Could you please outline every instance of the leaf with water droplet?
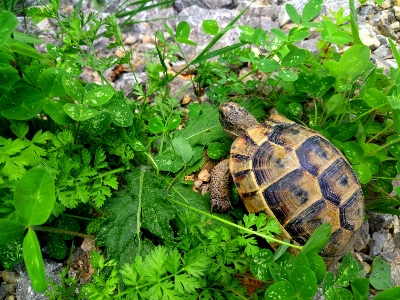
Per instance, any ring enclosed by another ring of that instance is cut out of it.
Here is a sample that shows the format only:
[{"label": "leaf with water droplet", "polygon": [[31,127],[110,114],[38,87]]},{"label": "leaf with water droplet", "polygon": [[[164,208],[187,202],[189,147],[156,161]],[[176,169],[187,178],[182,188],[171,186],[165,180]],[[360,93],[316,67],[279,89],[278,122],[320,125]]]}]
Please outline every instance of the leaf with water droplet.
[{"label": "leaf with water droplet", "polygon": [[68,103],[63,106],[63,108],[66,114],[76,121],[84,121],[89,119],[95,116],[98,112],[97,110],[90,108],[87,107],[83,105],[74,104],[70,103]]}]

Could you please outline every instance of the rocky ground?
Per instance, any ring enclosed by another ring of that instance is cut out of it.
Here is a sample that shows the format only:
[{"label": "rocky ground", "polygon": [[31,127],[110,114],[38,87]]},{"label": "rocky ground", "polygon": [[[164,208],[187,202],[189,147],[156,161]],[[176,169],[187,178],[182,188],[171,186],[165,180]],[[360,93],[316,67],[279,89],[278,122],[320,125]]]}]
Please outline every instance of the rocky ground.
[{"label": "rocky ground", "polygon": [[[251,1],[231,0],[176,0],[172,8],[156,9],[140,13],[134,19],[143,21],[126,28],[123,38],[126,48],[132,50],[134,54],[132,62],[135,69],[135,77],[124,66],[107,70],[105,74],[117,88],[123,90],[126,96],[132,96],[132,86],[136,77],[139,84],[146,84],[147,76],[145,69],[147,53],[153,49],[155,30],[164,30],[164,22],[174,29],[179,21],[186,20],[192,27],[191,39],[198,43],[198,47],[182,46],[188,60],[193,59],[212,39],[204,33],[201,27],[202,21],[206,19],[216,20],[220,27],[224,27],[242,10],[248,5]],[[400,37],[400,0],[385,0],[381,6],[377,6],[373,0],[368,0],[362,4],[356,1],[361,40],[372,50],[371,60],[379,67],[389,70],[390,66],[397,67],[389,46],[388,36],[397,44]],[[397,216],[368,213],[369,228],[356,245],[356,254],[368,272],[371,267],[371,261],[378,255],[391,266],[392,277],[394,285],[400,285],[400,224]],[[259,0],[254,3],[239,20],[236,25],[248,25],[261,28],[268,31],[272,28],[281,28],[288,31],[292,26],[283,6],[290,1],[300,12],[308,0],[283,1],[279,0]],[[13,272],[2,272],[3,282],[0,288],[0,299],[46,299],[42,296],[34,293],[29,287],[26,273],[21,265]],[[91,272],[87,257],[93,246],[90,241],[85,241],[82,247],[74,255],[71,272],[85,278]],[[40,37],[47,43],[54,43],[57,29],[54,20],[46,20],[37,25],[30,24],[29,32]],[[101,37],[94,45],[100,56],[123,56],[122,49],[104,50],[109,41]],[[336,11],[342,6],[346,14],[350,13],[347,0],[326,0],[323,6],[323,11],[328,14],[329,9]],[[213,49],[217,49],[238,42],[239,30],[233,29],[228,32]],[[188,83],[188,79],[179,75],[170,87],[172,95]],[[183,105],[195,100],[194,92],[190,86],[179,98]],[[60,263],[46,261],[46,266],[51,277],[56,278],[56,273],[62,268]],[[82,78],[86,81],[100,82],[99,76],[90,69],[85,69]],[[203,174],[195,179],[195,186],[202,191],[206,191],[202,186],[206,186],[210,177]],[[73,10],[77,1],[62,1],[62,12],[66,14]],[[103,14],[104,18],[124,1],[108,1],[108,5]],[[299,46],[316,52],[316,39],[310,38]],[[167,62],[172,72],[178,72],[184,64],[184,60],[173,63]],[[82,11],[88,12],[94,10],[93,1],[84,1]],[[317,295],[316,299],[324,299]],[[44,44],[40,48],[44,51]],[[18,286],[16,294],[14,289]]]}]

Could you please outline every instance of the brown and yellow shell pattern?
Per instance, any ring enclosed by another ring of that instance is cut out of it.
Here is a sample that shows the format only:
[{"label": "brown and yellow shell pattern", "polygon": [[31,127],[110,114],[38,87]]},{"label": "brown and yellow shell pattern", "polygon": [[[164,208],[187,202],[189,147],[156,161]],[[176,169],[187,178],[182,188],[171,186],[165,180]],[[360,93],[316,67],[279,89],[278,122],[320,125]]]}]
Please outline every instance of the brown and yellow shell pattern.
[{"label": "brown and yellow shell pattern", "polygon": [[324,256],[332,257],[340,253],[354,233],[362,224],[364,213],[364,206],[362,190],[358,180],[353,170],[341,152],[323,136],[313,130],[293,122],[278,114],[271,116],[265,123],[250,127],[244,134],[236,139],[231,147],[230,168],[233,180],[246,207],[249,212],[263,212],[270,216],[274,216],[280,223],[283,231],[281,237],[291,238],[301,245],[305,243],[313,231],[320,225],[327,222],[332,223],[332,235],[327,245],[320,254]]}]

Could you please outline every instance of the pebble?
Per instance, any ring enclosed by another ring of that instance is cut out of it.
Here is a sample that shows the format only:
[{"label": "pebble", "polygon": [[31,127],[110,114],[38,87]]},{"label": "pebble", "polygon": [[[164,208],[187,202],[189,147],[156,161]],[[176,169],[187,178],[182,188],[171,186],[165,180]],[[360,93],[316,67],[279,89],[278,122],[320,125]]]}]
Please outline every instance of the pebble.
[{"label": "pebble", "polygon": [[380,43],[375,34],[371,25],[367,24],[361,24],[360,26],[359,33],[361,41],[366,45],[372,50],[373,50],[379,47],[380,45]]},{"label": "pebble", "polygon": [[203,181],[201,180],[195,180],[194,183],[194,187],[197,189],[201,187],[203,183]]},{"label": "pebble", "polygon": [[202,181],[203,182],[208,182],[210,181],[210,177],[211,177],[209,172],[207,171],[209,170],[204,169],[200,171],[198,175],[198,179]]},{"label": "pebble", "polygon": [[400,20],[400,6],[394,6],[393,9],[394,14],[397,20]]},{"label": "pebble", "polygon": [[368,244],[369,245],[370,251],[369,255],[372,257],[374,257],[378,255],[382,250],[384,244],[386,240],[386,235],[378,232],[374,232]]}]

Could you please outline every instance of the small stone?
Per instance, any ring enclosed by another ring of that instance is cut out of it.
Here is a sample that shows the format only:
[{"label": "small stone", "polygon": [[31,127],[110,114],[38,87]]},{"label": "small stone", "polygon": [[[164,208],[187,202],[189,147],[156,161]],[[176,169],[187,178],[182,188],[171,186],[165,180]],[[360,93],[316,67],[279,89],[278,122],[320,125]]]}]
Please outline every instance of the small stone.
[{"label": "small stone", "polygon": [[209,191],[209,184],[203,184],[201,187],[201,194],[204,195]]},{"label": "small stone", "polygon": [[395,0],[393,1],[394,5],[395,6],[400,7],[400,0]]},{"label": "small stone", "polygon": [[382,248],[382,251],[387,252],[393,252],[395,248],[394,240],[392,235],[389,233],[387,234],[386,235],[386,240]]},{"label": "small stone", "polygon": [[397,40],[397,37],[393,30],[390,26],[391,25],[383,24],[378,24],[378,29],[383,36],[389,37],[393,39]]},{"label": "small stone", "polygon": [[145,44],[154,44],[155,42],[155,37],[153,36],[148,35],[144,35],[142,39],[142,43]]},{"label": "small stone", "polygon": [[361,226],[358,231],[358,234],[355,235],[355,238],[353,244],[353,248],[358,251],[360,251],[364,249],[367,244],[368,246],[368,244],[370,240],[369,230],[369,226],[368,221],[366,221],[362,223]]},{"label": "small stone", "polygon": [[203,183],[203,181],[201,180],[197,180],[195,181],[194,182],[194,186],[196,189],[200,188],[200,187]]},{"label": "small stone", "polygon": [[379,57],[382,58],[383,58],[388,55],[389,49],[384,45],[379,46],[378,48],[374,50],[374,54]]},{"label": "small stone", "polygon": [[357,252],[357,256],[358,254],[362,259],[362,261],[365,261],[372,262],[373,260],[369,255],[362,252]]},{"label": "small stone", "polygon": [[17,283],[19,276],[17,272],[9,271],[2,271],[2,273],[1,274],[4,281],[4,282],[11,283]]},{"label": "small stone", "polygon": [[384,244],[386,240],[386,235],[381,233],[375,232],[374,232],[369,243],[370,253],[368,254],[372,257],[374,257],[378,255],[382,250]]},{"label": "small stone", "polygon": [[379,34],[376,36],[378,40],[381,44],[382,45],[388,46],[389,45],[388,38],[382,35]]},{"label": "small stone", "polygon": [[131,45],[136,43],[137,41],[137,37],[133,35],[127,35],[127,36],[124,41],[124,44],[127,45]]},{"label": "small stone", "polygon": [[397,21],[393,23],[389,26],[393,29],[394,32],[396,32],[400,30],[400,23]]},{"label": "small stone", "polygon": [[373,50],[379,47],[380,46],[380,42],[379,41],[376,37],[376,35],[373,30],[370,24],[360,24],[360,28],[359,33],[361,41],[366,45],[372,50]]},{"label": "small stone", "polygon": [[190,95],[186,94],[185,94],[182,99],[181,103],[182,105],[186,105],[190,103],[191,99]]},{"label": "small stone", "polygon": [[81,246],[82,250],[83,250],[87,252],[91,252],[95,247],[95,241],[93,239],[85,238],[84,241],[83,241]]},{"label": "small stone", "polygon": [[400,6],[394,6],[393,9],[394,14],[397,20],[400,20]]},{"label": "small stone", "polygon": [[389,252],[385,251],[386,252],[381,252],[380,255],[385,262],[390,263],[392,262],[397,258],[398,254],[393,252]]},{"label": "small stone", "polygon": [[389,11],[388,15],[388,19],[387,20],[389,24],[391,24],[397,21],[397,18],[395,16],[393,11]]},{"label": "small stone", "polygon": [[369,5],[365,5],[364,7],[363,5],[359,13],[360,16],[367,16],[373,13],[373,6]]},{"label": "small stone", "polygon": [[124,56],[125,54],[125,53],[122,48],[119,47],[115,52],[115,56],[116,56],[120,58]]},{"label": "small stone", "polygon": [[387,9],[391,7],[391,2],[390,0],[386,0],[380,5],[383,9]]},{"label": "small stone", "polygon": [[210,177],[211,177],[209,172],[207,171],[209,170],[204,169],[200,171],[198,175],[198,179],[202,181],[203,182],[208,182],[210,181]]},{"label": "small stone", "polygon": [[377,232],[382,230],[383,229],[389,229],[393,226],[394,220],[397,216],[386,214],[376,213],[372,212],[368,212],[368,219],[370,228],[370,232]]}]

